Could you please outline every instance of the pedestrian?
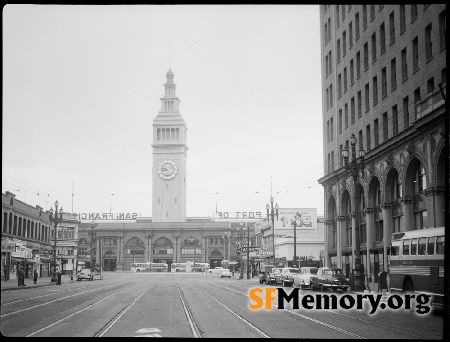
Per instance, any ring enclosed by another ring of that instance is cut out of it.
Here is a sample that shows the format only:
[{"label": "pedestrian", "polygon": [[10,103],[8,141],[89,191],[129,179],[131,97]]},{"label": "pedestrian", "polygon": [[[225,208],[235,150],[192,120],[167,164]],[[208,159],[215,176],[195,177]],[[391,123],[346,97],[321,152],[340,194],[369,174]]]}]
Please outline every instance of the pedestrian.
[{"label": "pedestrian", "polygon": [[57,284],[55,285],[61,285],[61,272],[58,268],[57,270]]},{"label": "pedestrian", "polygon": [[72,269],[71,274],[71,281],[73,281],[73,275],[74,271]]},{"label": "pedestrian", "polygon": [[24,283],[24,272],[21,265],[20,267],[19,265],[18,274],[18,286],[27,286]]},{"label": "pedestrian", "polygon": [[9,274],[7,265],[5,263],[4,270],[4,280],[7,281],[9,277]]},{"label": "pedestrian", "polygon": [[37,268],[35,268],[34,271],[33,278],[34,284],[37,284],[38,274]]}]

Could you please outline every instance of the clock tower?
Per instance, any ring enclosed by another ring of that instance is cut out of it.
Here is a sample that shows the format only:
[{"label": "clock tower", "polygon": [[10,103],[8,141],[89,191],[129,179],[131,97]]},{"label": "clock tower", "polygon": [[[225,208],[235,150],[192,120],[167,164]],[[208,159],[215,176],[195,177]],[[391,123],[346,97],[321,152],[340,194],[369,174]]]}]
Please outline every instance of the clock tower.
[{"label": "clock tower", "polygon": [[186,143],[186,138],[187,126],[179,111],[179,107],[180,101],[175,93],[176,85],[173,81],[174,75],[170,68],[166,75],[167,79],[166,83],[164,84],[165,92],[161,99],[161,108],[153,122],[153,158],[152,175],[153,179],[152,196],[152,222],[186,222],[186,164],[188,147]]}]

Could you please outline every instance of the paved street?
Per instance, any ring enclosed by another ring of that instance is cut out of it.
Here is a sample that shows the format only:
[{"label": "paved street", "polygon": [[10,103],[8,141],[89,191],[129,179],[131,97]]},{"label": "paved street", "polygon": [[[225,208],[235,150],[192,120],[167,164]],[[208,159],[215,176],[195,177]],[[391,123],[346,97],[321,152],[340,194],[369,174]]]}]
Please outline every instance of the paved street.
[{"label": "paved street", "polygon": [[[273,310],[249,310],[249,304],[253,302],[248,295],[251,288],[271,288],[265,284],[260,285],[257,278],[239,280],[237,274],[230,279],[199,273],[157,273],[105,272],[103,280],[87,281],[71,281],[69,276],[62,276],[62,286],[53,285],[48,278],[40,278],[36,287],[29,278],[25,288],[17,288],[17,281],[2,282],[1,315],[1,333],[6,336],[35,336],[39,337],[56,336],[108,336],[131,337],[135,336],[164,337],[225,337],[246,338],[250,337],[293,338],[399,338],[442,339],[443,319],[442,314],[417,315],[413,310],[388,310],[372,315],[357,310],[293,309],[291,304],[287,304],[284,310],[277,310],[275,300]],[[307,290],[300,290],[300,296],[317,293]],[[330,295],[344,296],[344,293],[330,291]],[[293,288],[285,288],[289,293]],[[357,294],[345,293],[353,296]]]}]

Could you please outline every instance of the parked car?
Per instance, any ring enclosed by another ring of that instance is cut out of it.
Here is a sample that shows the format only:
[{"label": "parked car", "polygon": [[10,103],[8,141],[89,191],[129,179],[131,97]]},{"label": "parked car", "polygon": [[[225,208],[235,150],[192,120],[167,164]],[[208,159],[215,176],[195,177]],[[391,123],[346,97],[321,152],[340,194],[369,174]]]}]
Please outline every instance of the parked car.
[{"label": "parked car", "polygon": [[208,270],[208,274],[221,274],[224,269],[222,268],[224,267],[215,267],[214,269],[210,269]]},{"label": "parked car", "polygon": [[77,274],[77,281],[80,281],[84,279],[89,279],[87,280],[92,281],[94,277],[93,274],[90,269],[88,269],[84,268],[86,269],[81,269]]},{"label": "parked car", "polygon": [[282,286],[291,286],[293,283],[293,276],[299,273],[299,269],[297,268],[289,267],[285,267],[281,269],[281,276]]},{"label": "parked car", "polygon": [[266,277],[270,272],[271,268],[276,267],[273,265],[263,265],[263,266],[259,273],[259,283],[261,284],[266,282]]},{"label": "parked car", "polygon": [[304,287],[311,288],[311,276],[317,274],[318,268],[316,267],[301,267],[299,273],[294,275],[293,278],[293,286],[296,287],[303,289]]},{"label": "parked car", "polygon": [[272,267],[269,272],[268,270],[265,280],[265,283],[268,285],[273,284],[277,285],[282,283],[281,278],[281,268],[276,267]]},{"label": "parked car", "polygon": [[348,279],[345,276],[340,268],[334,268],[322,267],[318,269],[317,274],[311,277],[311,288],[313,291],[317,289],[323,291],[326,289],[333,289],[335,292],[339,289],[346,291],[350,287]]},{"label": "parked car", "polygon": [[228,269],[223,269],[221,273],[221,278],[226,277],[227,277],[231,278],[231,274],[232,275],[230,270]]}]

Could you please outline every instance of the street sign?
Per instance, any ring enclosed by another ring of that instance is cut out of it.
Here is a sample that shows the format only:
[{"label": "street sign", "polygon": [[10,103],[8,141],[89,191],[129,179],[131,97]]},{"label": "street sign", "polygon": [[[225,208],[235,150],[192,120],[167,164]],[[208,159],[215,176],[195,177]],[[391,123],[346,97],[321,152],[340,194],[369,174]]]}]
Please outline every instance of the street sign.
[{"label": "street sign", "polygon": [[248,246],[245,246],[241,247],[241,249],[242,253],[246,253],[247,252],[247,248],[248,248],[250,252],[255,251],[261,248],[259,247],[254,246],[246,247]]}]

